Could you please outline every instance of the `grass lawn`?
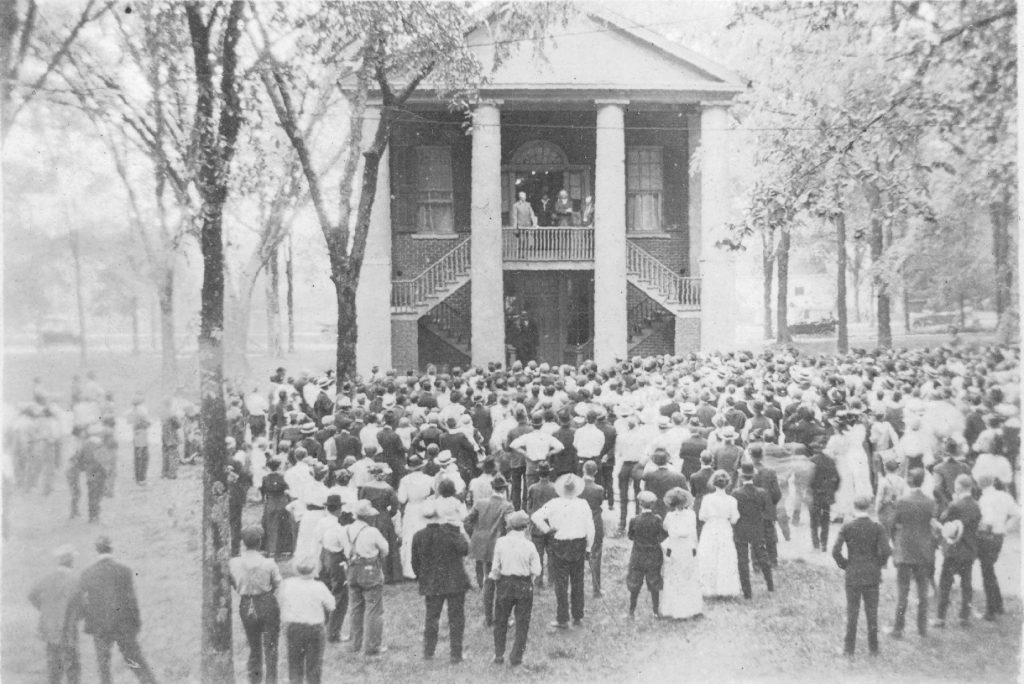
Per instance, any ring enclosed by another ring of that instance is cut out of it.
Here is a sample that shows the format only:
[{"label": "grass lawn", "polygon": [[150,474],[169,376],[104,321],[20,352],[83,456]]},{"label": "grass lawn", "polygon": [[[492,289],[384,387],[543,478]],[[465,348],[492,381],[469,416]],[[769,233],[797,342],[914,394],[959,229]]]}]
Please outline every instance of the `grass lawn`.
[{"label": "grass lawn", "polygon": [[[997,625],[977,620],[968,631],[955,626],[922,640],[912,634],[898,643],[882,637],[882,656],[867,656],[863,622],[855,659],[839,656],[845,617],[842,574],[822,555],[803,562],[800,538],[807,537],[806,525],[794,528],[796,539],[782,546],[783,560],[776,574],[777,591],[770,597],[756,576],[753,601],[709,602],[701,620],[679,623],[653,620],[645,595],[636,622],[626,620],[627,598],[624,579],[629,547],[624,539],[605,539],[604,600],[588,599],[584,627],[558,633],[546,627],[554,615],[554,596],[550,589],[536,596],[530,639],[523,668],[492,667],[492,636],[483,627],[479,591],[470,591],[467,602],[466,662],[458,666],[448,665],[445,618],[436,660],[427,663],[421,659],[423,604],[412,583],[385,589],[385,656],[371,659],[349,653],[345,645],[329,646],[325,659],[325,681],[403,682],[420,680],[479,681],[693,681],[780,680],[821,681],[828,676],[867,681],[1015,681],[1019,670],[1021,607],[1016,586],[1007,602],[1008,615]],[[159,466],[151,460],[149,487],[139,488],[131,481],[129,449],[121,450],[115,498],[106,500],[100,525],[67,519],[67,487],[62,478],[48,500],[36,494],[16,495],[11,503],[11,536],[2,547],[0,678],[5,682],[45,682],[44,648],[36,635],[36,614],[25,598],[31,586],[53,564],[48,551],[62,543],[74,543],[81,553],[79,568],[93,561],[92,539],[102,532],[113,537],[116,555],[135,570],[143,621],[140,642],[160,682],[198,681],[200,596],[199,543],[200,487],[198,467],[182,468],[177,482],[158,479]],[[46,372],[52,388],[63,392],[77,364],[74,355],[43,360],[34,355],[6,359],[5,400],[25,398],[34,375]],[[136,387],[151,387],[157,356],[134,361],[109,357],[95,361],[101,380],[127,402]],[[893,618],[895,586],[890,576],[884,583],[879,618],[884,627]],[[237,681],[243,682],[247,646],[235,613],[235,658]],[[83,635],[83,682],[96,681],[95,656],[89,639]],[[135,681],[118,655],[113,656],[116,682]],[[316,368],[330,361],[328,354],[320,354],[302,362]],[[976,582],[975,608],[984,607],[980,582]],[[1006,563],[1019,563],[1017,539]],[[258,519],[258,504],[246,509],[247,519]],[[269,360],[259,366],[257,378],[276,363]],[[614,529],[614,515],[608,513],[607,528]],[[291,359],[286,365],[297,370],[299,361]],[[282,681],[286,678],[282,647]]]}]

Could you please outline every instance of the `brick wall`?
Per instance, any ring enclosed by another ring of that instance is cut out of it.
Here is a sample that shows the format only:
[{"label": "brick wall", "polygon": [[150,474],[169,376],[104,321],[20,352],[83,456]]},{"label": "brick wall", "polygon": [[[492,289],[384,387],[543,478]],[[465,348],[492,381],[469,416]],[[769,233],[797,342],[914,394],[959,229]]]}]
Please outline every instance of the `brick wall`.
[{"label": "brick wall", "polygon": [[640,248],[653,256],[676,273],[680,273],[680,269],[684,268],[689,269],[689,258],[687,246],[688,239],[684,233],[678,233],[666,238],[662,237],[639,237],[635,234],[630,234],[626,237],[632,241]]},{"label": "brick wall", "polygon": [[700,320],[699,316],[683,318],[677,318],[675,328],[675,355],[687,354],[691,352],[699,352],[701,340]]},{"label": "brick wall", "polygon": [[674,317],[667,316],[655,325],[649,336],[630,347],[629,355],[642,357],[669,354],[674,354],[675,330]]},{"label": "brick wall", "polygon": [[397,279],[408,280],[416,277],[445,254],[451,251],[466,235],[458,235],[451,238],[416,238],[408,234],[395,234],[392,240],[392,263],[393,277]]},{"label": "brick wall", "polygon": [[419,326],[416,320],[393,319],[392,318],[392,367],[404,374],[407,370],[419,368]]}]

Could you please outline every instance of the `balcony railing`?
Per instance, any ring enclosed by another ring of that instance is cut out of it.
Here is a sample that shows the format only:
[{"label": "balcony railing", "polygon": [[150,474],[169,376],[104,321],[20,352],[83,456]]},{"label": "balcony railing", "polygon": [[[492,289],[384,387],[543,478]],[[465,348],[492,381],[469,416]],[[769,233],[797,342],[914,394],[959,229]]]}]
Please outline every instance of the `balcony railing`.
[{"label": "balcony railing", "polygon": [[507,262],[593,261],[594,257],[594,229],[589,227],[541,227],[543,228],[503,229],[503,258]]},{"label": "balcony railing", "polygon": [[444,255],[418,276],[410,280],[395,280],[392,284],[392,313],[416,313],[427,304],[427,300],[442,290],[457,282],[461,278],[470,275],[470,238],[465,238],[449,252]]}]

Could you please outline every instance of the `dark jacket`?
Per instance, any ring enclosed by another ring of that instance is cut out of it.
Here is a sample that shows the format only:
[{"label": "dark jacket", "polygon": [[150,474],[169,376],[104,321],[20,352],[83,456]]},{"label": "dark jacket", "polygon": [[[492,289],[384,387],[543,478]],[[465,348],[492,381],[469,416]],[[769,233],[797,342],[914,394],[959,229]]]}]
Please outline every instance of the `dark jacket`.
[{"label": "dark jacket", "polygon": [[777,506],[782,497],[781,489],[779,483],[777,473],[771,468],[762,466],[756,469],[753,481],[755,486],[765,490],[769,495],[772,505],[769,516],[766,520],[777,521]]},{"label": "dark jacket", "polygon": [[[891,552],[887,532],[883,526],[867,517],[858,517],[844,524],[838,533],[832,553],[837,565],[846,572],[846,586],[874,586],[881,582],[881,570],[887,562]],[[843,555],[843,545],[847,546],[847,556]]]},{"label": "dark jacket", "polygon": [[133,584],[133,572],[127,567],[108,557],[100,559],[81,573],[76,601],[85,620],[85,633],[110,637],[136,634],[141,627],[141,619],[137,600]]},{"label": "dark jacket", "polygon": [[506,516],[514,511],[514,507],[505,497],[493,495],[482,500],[475,502],[465,521],[465,528],[470,537],[470,551],[473,560],[489,562],[492,560],[495,544],[498,538],[506,533]]},{"label": "dark jacket", "polygon": [[459,528],[453,525],[443,525],[434,523],[429,525],[415,534],[412,541],[411,562],[419,584],[420,595],[432,596],[462,593],[470,589],[470,582],[463,565],[463,558],[468,554],[469,544]]},{"label": "dark jacket", "polygon": [[707,449],[707,441],[695,433],[691,438],[681,443],[679,457],[682,463],[681,471],[685,477],[689,478],[700,469],[700,454]]},{"label": "dark jacket", "polygon": [[556,478],[561,475],[567,473],[576,473],[579,468],[577,453],[573,443],[575,431],[570,426],[566,425],[559,428],[553,435],[563,446],[563,451],[548,458],[553,472]]},{"label": "dark jacket", "polygon": [[944,553],[946,558],[972,562],[978,557],[978,529],[981,518],[980,509],[977,502],[970,496],[965,496],[949,505],[939,518],[942,523],[958,520],[962,522],[963,532],[957,543],[946,549]]},{"label": "dark jacket", "polygon": [[931,566],[934,562],[934,546],[931,522],[936,516],[936,503],[918,488],[896,502],[893,523],[895,532],[894,541],[894,561],[895,565],[906,564]]},{"label": "dark jacket", "polygon": [[660,568],[663,562],[663,555],[660,544],[667,536],[663,526],[663,518],[650,511],[643,511],[638,515],[630,520],[628,530],[628,537],[633,543],[629,565],[630,569],[641,570]]},{"label": "dark jacket", "polygon": [[811,458],[814,467],[809,484],[813,497],[817,502],[830,504],[834,502],[835,493],[838,489],[840,480],[837,468],[832,458],[820,452]]},{"label": "dark jacket", "polygon": [[666,493],[672,488],[679,487],[689,491],[689,484],[687,480],[682,474],[665,467],[661,467],[643,476],[644,488],[654,494],[658,498],[651,510],[656,514],[663,517],[667,512],[667,506],[663,499]]},{"label": "dark jacket", "polygon": [[734,542],[745,543],[759,543],[764,541],[765,527],[764,522],[769,514],[768,509],[772,507],[771,500],[767,492],[755,486],[750,482],[742,484],[733,491],[732,495],[737,501],[740,517],[733,527]]},{"label": "dark jacket", "polygon": [[706,495],[711,493],[710,479],[714,471],[710,466],[705,468],[701,468],[691,476],[689,482],[690,486],[690,490],[694,497],[693,509],[698,518],[698,525],[700,520],[699,515],[701,502]]},{"label": "dark jacket", "polygon": [[954,493],[954,484],[957,477],[961,474],[971,475],[971,469],[964,462],[948,459],[935,466],[933,470],[934,482],[933,494],[941,512],[952,503]]},{"label": "dark jacket", "polygon": [[605,496],[605,488],[592,481],[587,480],[581,493],[580,497],[586,501],[590,507],[596,530],[603,530],[602,510],[602,506]]},{"label": "dark jacket", "polygon": [[443,435],[439,441],[440,451],[449,450],[461,470],[475,471],[476,467],[476,453],[474,445],[464,433],[460,432],[454,432]]},{"label": "dark jacket", "polygon": [[357,436],[353,435],[350,432],[346,431],[333,437],[335,441],[335,452],[339,464],[343,462],[346,457],[352,456],[357,459],[361,457],[362,451],[362,447],[361,442]]}]

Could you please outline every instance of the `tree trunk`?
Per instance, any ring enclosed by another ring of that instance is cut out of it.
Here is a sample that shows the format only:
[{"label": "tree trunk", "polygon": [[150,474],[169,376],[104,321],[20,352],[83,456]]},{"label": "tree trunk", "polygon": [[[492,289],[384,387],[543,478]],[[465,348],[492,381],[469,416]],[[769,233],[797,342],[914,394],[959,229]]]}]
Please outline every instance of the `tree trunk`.
[{"label": "tree trunk", "polygon": [[87,357],[86,322],[82,272],[79,236],[77,229],[71,228],[69,232],[69,242],[74,264],[74,269],[76,300],[80,340],[80,363],[83,367],[87,365]]},{"label": "tree trunk", "polygon": [[846,239],[846,217],[844,213],[839,213],[834,220],[836,230],[837,258],[836,304],[838,324],[837,333],[837,350],[844,355],[849,349],[847,302],[846,280],[847,264]]},{"label": "tree trunk", "polygon": [[877,345],[882,348],[891,348],[893,343],[890,318],[891,310],[891,304],[888,289],[881,272],[881,263],[884,250],[886,233],[884,229],[881,213],[881,200],[879,191],[873,185],[867,184],[864,189],[869,209],[870,221],[870,244],[873,273],[872,282],[876,305]]},{"label": "tree trunk", "polygon": [[232,381],[243,380],[248,375],[249,367],[247,356],[248,336],[251,314],[250,310],[255,276],[246,272],[239,277],[240,283],[238,289],[232,288],[228,291],[225,312],[225,376]]},{"label": "tree trunk", "polygon": [[863,247],[861,241],[854,241],[854,256],[851,266],[851,277],[853,286],[854,302],[854,311],[855,321],[859,324],[862,320],[861,298],[862,280],[862,275]]},{"label": "tree trunk", "polygon": [[287,244],[285,268],[286,282],[286,302],[288,325],[288,353],[295,353],[294,297],[293,251],[291,234],[289,234]]},{"label": "tree trunk", "polygon": [[763,245],[762,256],[763,296],[762,303],[764,320],[763,324],[764,328],[763,334],[766,341],[773,339],[772,311],[772,287],[774,271],[774,262],[775,258],[772,249],[774,240],[772,234],[766,231],[762,233],[762,241]]},{"label": "tree trunk", "polygon": [[997,314],[1002,318],[1003,314],[1009,307],[1013,282],[1013,271],[1011,247],[1012,243],[1009,230],[1010,216],[1007,203],[999,201],[991,204],[989,208],[993,234],[993,253],[995,269],[995,305]]},{"label": "tree trunk", "polygon": [[160,313],[161,349],[161,388],[164,398],[172,396],[177,376],[175,326],[174,303],[174,277],[173,270],[166,270],[162,276],[158,291],[158,297]]},{"label": "tree trunk", "polygon": [[356,344],[358,333],[356,313],[356,293],[358,285],[358,276],[332,256],[332,279],[335,283],[337,303],[336,377],[339,382],[353,377],[356,373]]},{"label": "tree trunk", "polygon": [[283,358],[283,349],[281,335],[280,303],[279,298],[280,281],[279,258],[279,249],[275,247],[267,265],[268,271],[265,283],[267,323],[267,354],[273,358]]},{"label": "tree trunk", "polygon": [[140,353],[140,335],[139,312],[139,301],[137,296],[131,297],[131,312],[132,334],[132,355],[137,357]]},{"label": "tree trunk", "polygon": [[904,330],[908,334],[911,329],[910,304],[909,292],[905,278],[903,282],[902,293],[903,316]]},{"label": "tree trunk", "polygon": [[791,241],[791,236],[788,227],[781,229],[776,250],[777,278],[776,331],[776,342],[781,343],[788,343],[792,341],[788,325],[788,260]]},{"label": "tree trunk", "polygon": [[202,546],[202,567],[203,601],[202,609],[203,635],[202,653],[204,680],[208,682],[232,681],[233,677],[232,654],[231,597],[228,563],[230,556],[230,533],[228,512],[226,439],[227,435],[223,366],[224,362],[222,339],[224,328],[224,266],[220,206],[206,213],[202,226],[203,280],[201,295],[201,328],[198,340],[200,376],[200,419],[202,424],[204,473]]}]

